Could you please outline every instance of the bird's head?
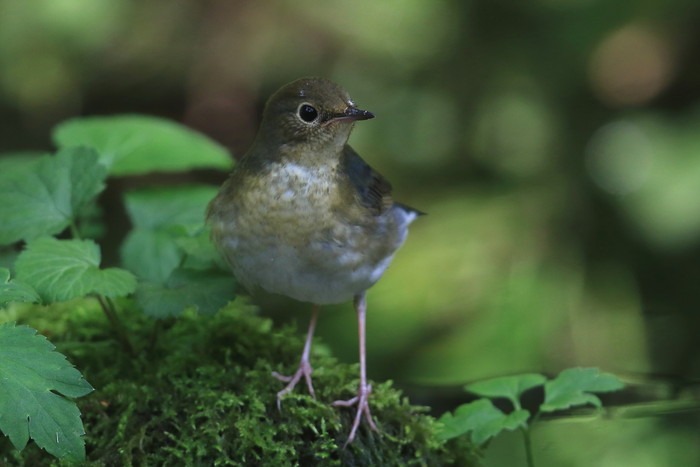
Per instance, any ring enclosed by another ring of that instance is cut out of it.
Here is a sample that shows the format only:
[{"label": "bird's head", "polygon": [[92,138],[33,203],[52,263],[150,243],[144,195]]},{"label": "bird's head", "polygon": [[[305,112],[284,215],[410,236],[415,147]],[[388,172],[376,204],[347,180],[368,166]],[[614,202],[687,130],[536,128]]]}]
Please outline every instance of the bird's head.
[{"label": "bird's head", "polygon": [[322,78],[302,78],[286,85],[270,97],[264,111],[260,132],[262,137],[273,140],[280,145],[302,145],[307,147],[323,149],[332,146],[342,147],[347,141],[355,121],[371,119],[375,116],[369,111],[358,109],[347,92],[337,84]]}]

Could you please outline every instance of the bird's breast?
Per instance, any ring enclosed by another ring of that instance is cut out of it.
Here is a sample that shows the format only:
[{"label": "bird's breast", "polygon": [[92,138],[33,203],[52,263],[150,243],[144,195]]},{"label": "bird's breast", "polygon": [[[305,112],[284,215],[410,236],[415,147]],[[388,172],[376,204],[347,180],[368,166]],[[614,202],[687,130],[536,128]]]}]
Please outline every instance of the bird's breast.
[{"label": "bird's breast", "polygon": [[348,300],[355,294],[365,290],[378,280],[405,236],[406,229],[391,209],[381,216],[374,216],[344,199],[336,180],[335,167],[311,168],[292,163],[271,164],[266,172],[246,180],[238,180],[241,185],[225,208],[211,219],[213,238],[228,259],[237,277],[246,285],[254,285],[304,301],[319,303],[336,303]]},{"label": "bird's breast", "polygon": [[311,168],[292,163],[277,163],[271,165],[266,173],[261,176],[245,182],[247,186],[239,192],[240,196],[238,214],[241,229],[254,232],[260,230],[259,235],[269,235],[273,233],[286,243],[296,243],[330,222],[334,203],[337,197],[333,182],[334,173],[332,168],[326,167]]}]

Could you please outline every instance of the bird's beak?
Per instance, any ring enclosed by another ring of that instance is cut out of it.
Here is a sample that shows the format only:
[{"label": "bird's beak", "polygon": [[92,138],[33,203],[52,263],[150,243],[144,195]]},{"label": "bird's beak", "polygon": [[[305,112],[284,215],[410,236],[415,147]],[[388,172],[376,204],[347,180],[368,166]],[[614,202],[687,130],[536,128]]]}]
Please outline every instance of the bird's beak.
[{"label": "bird's beak", "polygon": [[348,107],[343,114],[345,118],[352,120],[366,120],[374,118],[374,114],[369,111],[359,109],[355,107]]},{"label": "bird's beak", "polygon": [[368,111],[359,109],[355,107],[349,106],[341,113],[333,114],[330,119],[328,119],[326,123],[346,121],[351,122],[359,120],[366,120],[374,118],[374,114]]}]

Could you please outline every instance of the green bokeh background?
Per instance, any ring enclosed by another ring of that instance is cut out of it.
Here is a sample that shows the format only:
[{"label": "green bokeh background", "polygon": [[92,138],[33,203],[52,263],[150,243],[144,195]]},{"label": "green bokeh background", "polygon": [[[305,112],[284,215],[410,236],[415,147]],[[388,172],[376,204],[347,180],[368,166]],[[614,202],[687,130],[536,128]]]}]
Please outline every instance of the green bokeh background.
[{"label": "green bokeh background", "polygon": [[[407,242],[384,277],[369,293],[368,344],[370,377],[395,380],[419,401],[444,411],[454,407],[439,394],[473,380],[522,372],[554,373],[569,366],[597,366],[637,384],[619,404],[647,409],[611,420],[560,421],[543,424],[534,434],[535,456],[541,465],[659,466],[700,464],[699,378],[700,374],[700,63],[700,2],[687,0],[600,0],[468,1],[278,0],[272,1],[0,0],[0,152],[51,150],[51,127],[69,117],[139,112],[167,117],[203,132],[241,157],[253,138],[265,98],[279,86],[300,76],[319,75],[334,79],[348,89],[359,106],[373,111],[378,118],[358,124],[350,142],[363,157],[393,182],[395,197],[430,214],[414,224]],[[330,308],[321,315],[318,334],[341,360],[356,361],[356,318],[349,305]],[[115,180],[102,200],[110,233],[102,240],[115,251],[125,224],[121,191],[138,185],[181,182],[183,178],[150,176]],[[260,296],[261,311],[279,321],[298,320],[301,333],[309,316],[307,306],[276,297]],[[519,438],[503,436],[488,450],[487,465],[521,465]],[[186,179],[221,184],[226,174],[201,172]],[[686,409],[663,416],[680,400]]]}]

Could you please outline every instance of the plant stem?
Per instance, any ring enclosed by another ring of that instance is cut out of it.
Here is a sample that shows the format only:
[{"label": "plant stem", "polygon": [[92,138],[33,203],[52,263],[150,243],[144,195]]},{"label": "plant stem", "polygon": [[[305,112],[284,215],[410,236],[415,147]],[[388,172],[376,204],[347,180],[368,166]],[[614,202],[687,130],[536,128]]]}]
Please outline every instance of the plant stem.
[{"label": "plant stem", "polygon": [[533,459],[531,439],[529,428],[524,427],[519,429],[522,432],[524,441],[526,457],[527,467],[535,467],[534,458]]},{"label": "plant stem", "polygon": [[81,238],[77,225],[74,219],[71,219],[69,226],[71,234],[71,236],[75,239],[80,240]]},{"label": "plant stem", "polygon": [[108,298],[101,295],[97,295],[97,299],[100,304],[103,311],[115,330],[117,336],[123,347],[130,356],[135,357],[136,353],[134,348],[123,325],[120,321],[116,312],[114,303]]}]

